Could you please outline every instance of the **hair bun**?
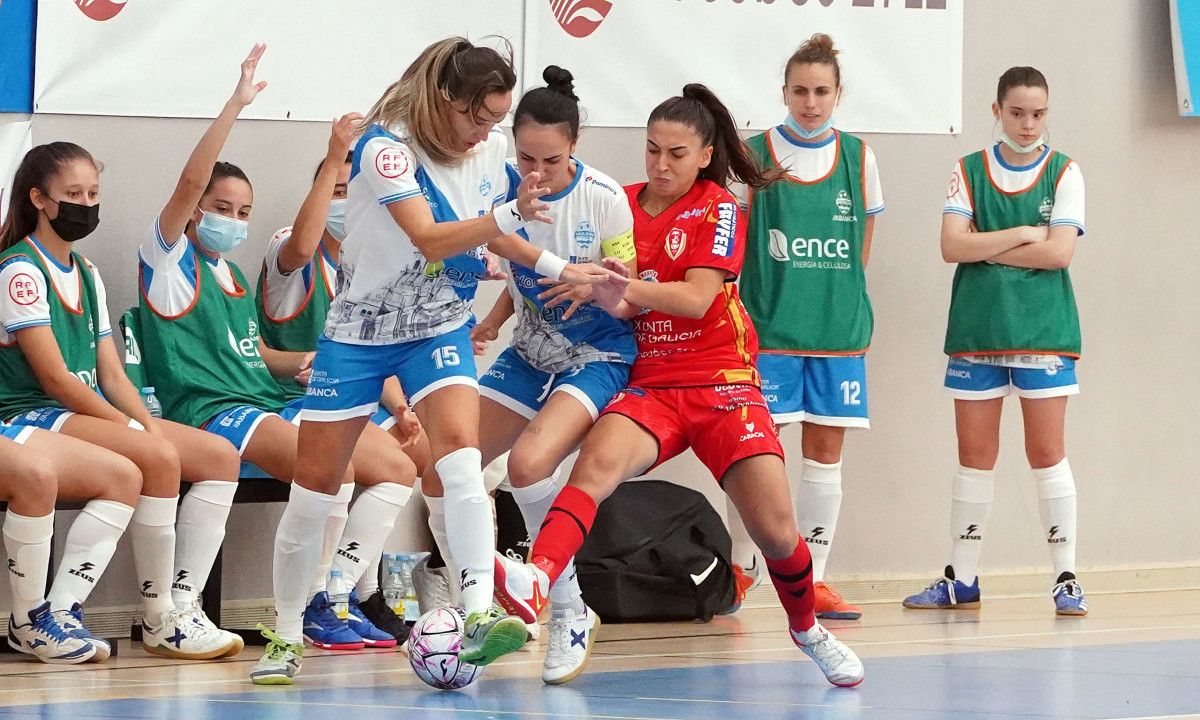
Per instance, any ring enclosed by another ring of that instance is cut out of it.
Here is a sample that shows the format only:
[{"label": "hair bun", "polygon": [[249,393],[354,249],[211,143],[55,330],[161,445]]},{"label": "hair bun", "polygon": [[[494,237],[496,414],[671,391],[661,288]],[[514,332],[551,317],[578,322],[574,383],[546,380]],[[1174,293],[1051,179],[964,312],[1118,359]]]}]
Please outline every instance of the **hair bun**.
[{"label": "hair bun", "polygon": [[571,72],[563,68],[556,65],[551,65],[546,67],[543,73],[543,80],[547,83],[547,87],[568,97],[573,100],[578,101],[579,99],[574,92],[574,78]]}]

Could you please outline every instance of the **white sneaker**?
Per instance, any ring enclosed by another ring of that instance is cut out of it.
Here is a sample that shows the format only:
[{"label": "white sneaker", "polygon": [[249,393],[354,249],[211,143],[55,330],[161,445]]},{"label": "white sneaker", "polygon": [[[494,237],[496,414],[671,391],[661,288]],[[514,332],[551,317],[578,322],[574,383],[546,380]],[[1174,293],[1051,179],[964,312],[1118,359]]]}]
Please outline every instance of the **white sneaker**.
[{"label": "white sneaker", "polygon": [[810,658],[815,662],[830,683],[840,687],[854,687],[864,680],[864,668],[856,654],[819,624],[815,623],[808,631],[803,632],[789,631],[795,644]]},{"label": "white sneaker", "polygon": [[449,577],[449,571],[447,567],[429,568],[429,556],[425,555],[417,562],[412,571],[412,578],[415,594],[422,611],[426,612],[441,607],[453,607]]},{"label": "white sneaker", "polygon": [[27,613],[28,624],[18,625],[15,616],[10,615],[8,627],[8,643],[13,649],[36,657],[43,662],[51,664],[77,664],[86,662],[92,659],[96,652],[95,646],[87,640],[70,635],[57,623],[50,611],[50,604],[46,602]]},{"label": "white sneaker", "polygon": [[223,657],[232,657],[238,655],[244,648],[244,639],[238,634],[222,629],[209,619],[198,601],[194,601],[190,604],[180,609],[181,617],[225,637],[229,644],[229,648]]},{"label": "white sneaker", "polygon": [[539,616],[547,604],[550,587],[549,579],[545,572],[531,563],[520,563],[497,552],[494,561],[494,599],[509,614],[519,618],[527,624],[536,623]]},{"label": "white sneaker", "polygon": [[544,659],[542,677],[546,684],[554,685],[566,683],[578,676],[583,670],[591,653],[596,634],[601,624],[600,618],[585,604],[584,612],[578,614],[569,611],[560,615],[557,609],[553,610],[548,626],[549,646]]},{"label": "white sneaker", "polygon": [[260,623],[257,627],[268,641],[264,655],[252,669],[250,675],[251,682],[258,685],[292,685],[301,668],[304,648],[303,642],[290,644]]},{"label": "white sneaker", "polygon": [[108,660],[111,655],[111,647],[108,641],[94,636],[83,624],[83,613],[82,606],[75,602],[70,610],[52,610],[51,614],[62,629],[73,637],[88,641],[96,648],[96,652],[91,661],[97,663],[102,663]]},{"label": "white sneaker", "polygon": [[190,616],[177,609],[173,609],[161,618],[157,626],[152,625],[148,618],[142,619],[142,640],[144,648],[149,654],[176,659],[201,660],[217,658],[226,655],[231,649],[231,641],[221,632],[194,622]]}]

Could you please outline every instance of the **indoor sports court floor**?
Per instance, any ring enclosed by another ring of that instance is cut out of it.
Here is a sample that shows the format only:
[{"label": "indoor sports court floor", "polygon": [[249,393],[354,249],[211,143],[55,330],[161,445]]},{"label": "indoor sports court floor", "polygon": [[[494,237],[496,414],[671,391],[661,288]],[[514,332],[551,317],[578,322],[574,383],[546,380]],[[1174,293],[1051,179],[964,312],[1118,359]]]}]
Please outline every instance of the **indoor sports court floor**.
[{"label": "indoor sports court floor", "polygon": [[1200,718],[1200,590],[1091,596],[1091,616],[1080,619],[1054,618],[1048,598],[990,600],[979,612],[905,611],[896,603],[865,606],[864,621],[828,623],[867,661],[867,680],[855,690],[830,687],[780,631],[782,616],[769,589],[759,588],[736,616],[699,623],[606,626],[587,673],[565,687],[546,687],[539,681],[540,652],[522,651],[489,668],[477,683],[462,692],[437,692],[419,683],[399,653],[378,651],[353,654],[314,653],[306,658],[300,684],[289,688],[254,688],[245,677],[259,653],[250,647],[236,660],[194,664],[163,661],[127,647],[105,666],[53,667],[0,655],[0,718],[53,720],[140,719],[372,720],[376,718],[567,718],[729,720],[736,718],[882,719],[1079,718],[1146,720]]}]

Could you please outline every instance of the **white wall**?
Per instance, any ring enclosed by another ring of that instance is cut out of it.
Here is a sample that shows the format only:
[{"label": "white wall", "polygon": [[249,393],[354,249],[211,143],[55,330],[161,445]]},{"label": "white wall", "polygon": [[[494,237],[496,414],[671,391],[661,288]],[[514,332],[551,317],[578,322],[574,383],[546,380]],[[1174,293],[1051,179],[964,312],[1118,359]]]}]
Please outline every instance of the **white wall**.
[{"label": "white wall", "polygon": [[[965,130],[957,136],[867,136],[879,159],[889,211],[879,221],[869,274],[878,327],[868,363],[873,430],[853,434],[846,447],[845,501],[831,575],[936,572],[947,560],[949,481],[956,464],[951,402],[940,389],[945,360],[940,352],[952,269],[940,261],[937,239],[946,182],[955,159],[988,143],[993,127],[990,106],[999,74],[1011,65],[1030,64],[1044,70],[1051,84],[1051,143],[1080,162],[1089,190],[1088,234],[1080,241],[1072,270],[1083,322],[1082,395],[1070,402],[1067,446],[1080,488],[1080,567],[1197,562],[1200,542],[1194,487],[1200,458],[1195,440],[1200,391],[1192,370],[1200,345],[1192,312],[1200,297],[1195,279],[1197,234],[1188,210],[1200,193],[1200,122],[1176,117],[1166,0],[972,0],[966,5]],[[34,142],[68,138],[89,148],[104,162],[101,229],[78,248],[99,265],[106,279],[113,316],[135,302],[135,249],[173,186],[185,158],[206,125],[202,121],[37,115]],[[251,241],[232,255],[251,276],[256,273],[266,241],[276,228],[290,222],[324,147],[328,129],[320,123],[248,122],[238,125],[222,157],[244,167],[257,190]],[[995,511],[983,560],[985,573],[1050,566],[1037,528],[1035,495],[1023,456],[1017,405],[1007,406]],[[227,573],[230,598],[268,597],[270,551],[277,512],[241,507],[234,510],[229,530],[237,573]],[[587,129],[579,146],[579,156],[626,182],[642,179],[639,130]],[[118,562],[95,595],[95,605],[132,603],[131,557],[123,544]],[[657,476],[715,490],[702,467],[690,455],[659,470]],[[811,26],[780,42],[785,47],[820,29]],[[786,446],[798,456],[798,434],[785,430]],[[848,93],[872,93],[869,83],[859,82]],[[481,292],[488,304],[499,287]]]}]

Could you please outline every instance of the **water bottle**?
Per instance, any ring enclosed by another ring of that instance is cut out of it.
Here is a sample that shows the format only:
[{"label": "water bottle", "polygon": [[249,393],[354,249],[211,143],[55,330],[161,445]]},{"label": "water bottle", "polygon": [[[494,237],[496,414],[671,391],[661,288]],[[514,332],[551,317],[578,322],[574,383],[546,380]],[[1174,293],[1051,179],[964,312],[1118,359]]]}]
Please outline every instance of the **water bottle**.
[{"label": "water bottle", "polygon": [[140,389],[141,400],[152,417],[158,418],[162,417],[162,407],[160,402],[156,396],[154,387],[144,387]]},{"label": "water bottle", "polygon": [[338,618],[344,621],[349,618],[350,587],[346,582],[340,569],[335,568],[330,570],[327,589],[330,605]]},{"label": "water bottle", "polygon": [[414,623],[420,618],[422,611],[416,595],[415,586],[412,575],[416,565],[422,555],[427,555],[428,553],[421,554],[406,554],[400,556],[401,573],[402,583],[404,590],[404,618],[407,623]]},{"label": "water bottle", "polygon": [[385,572],[382,584],[382,588],[385,604],[400,618],[405,618],[405,599],[407,592],[404,583],[403,567],[400,554],[384,554],[384,568]]}]

